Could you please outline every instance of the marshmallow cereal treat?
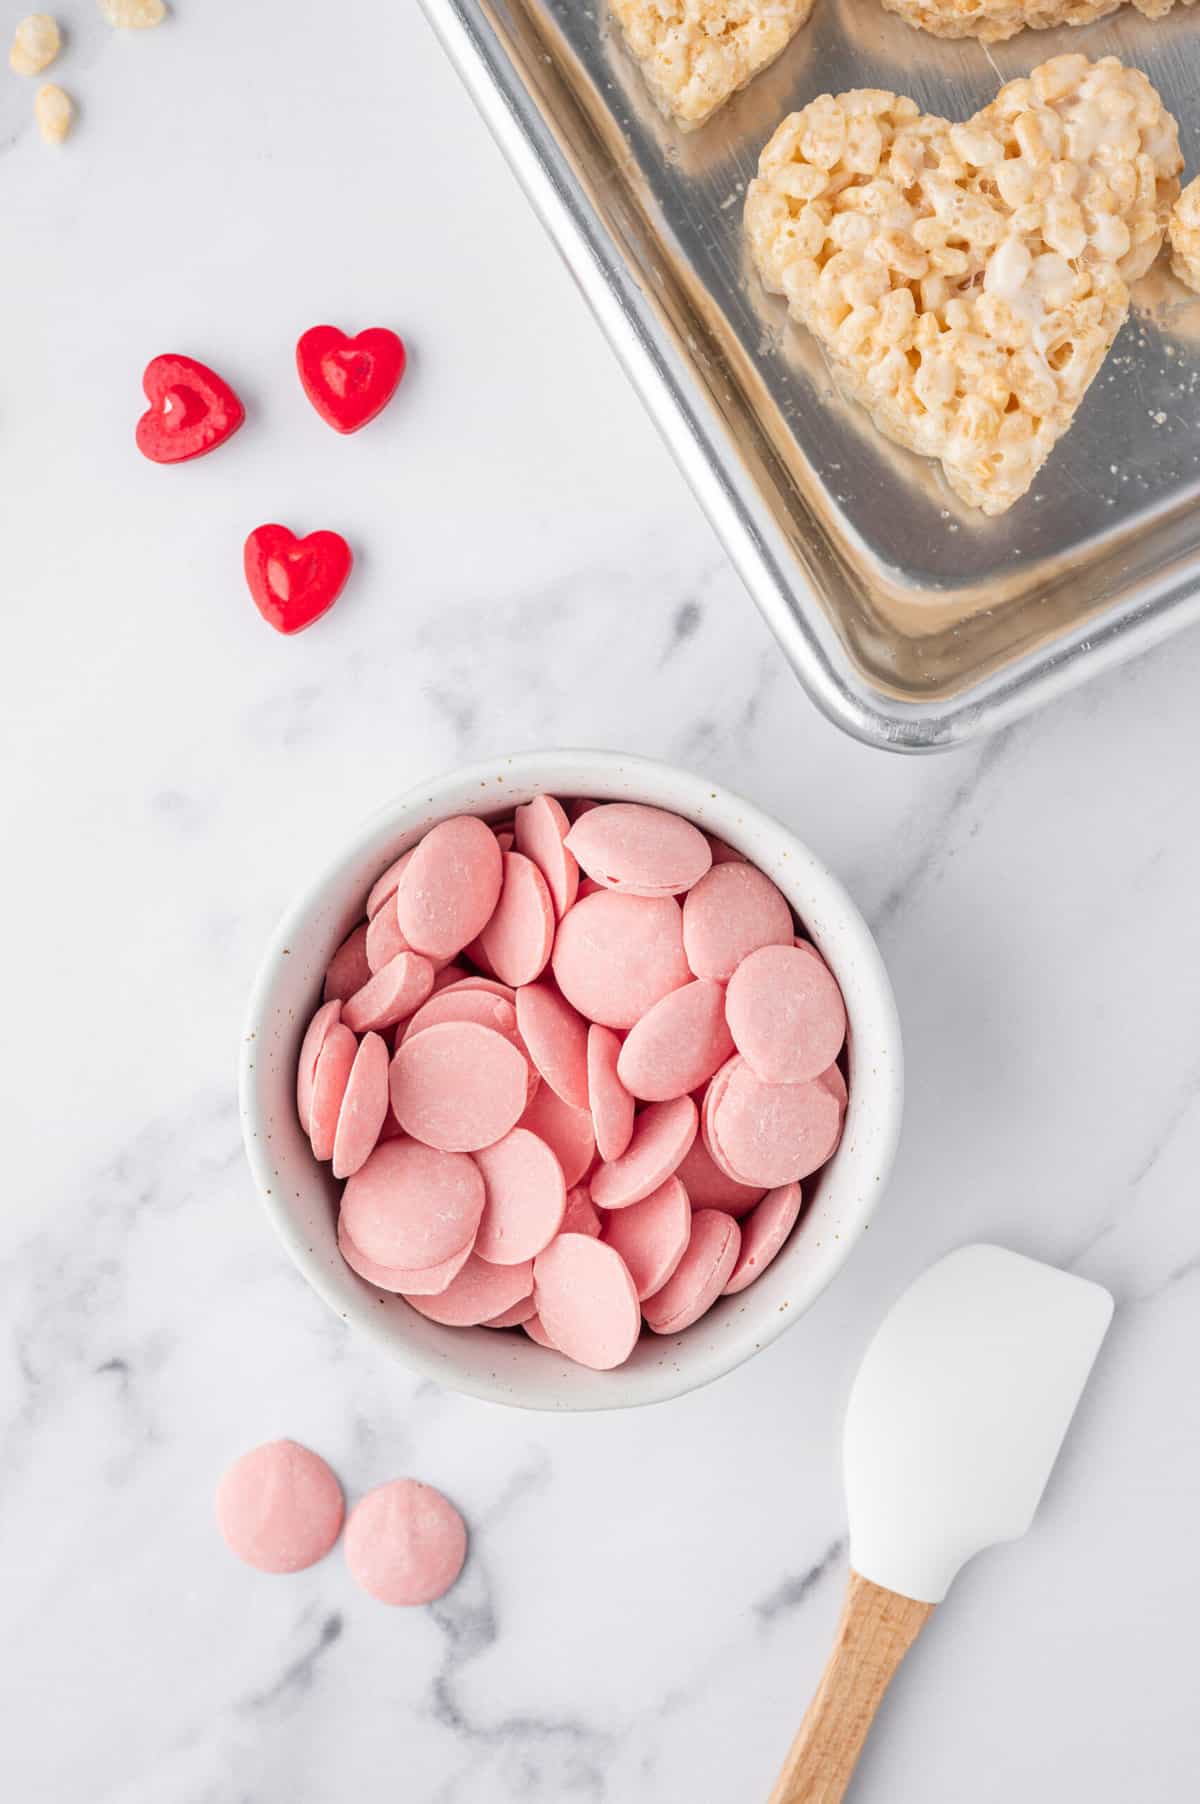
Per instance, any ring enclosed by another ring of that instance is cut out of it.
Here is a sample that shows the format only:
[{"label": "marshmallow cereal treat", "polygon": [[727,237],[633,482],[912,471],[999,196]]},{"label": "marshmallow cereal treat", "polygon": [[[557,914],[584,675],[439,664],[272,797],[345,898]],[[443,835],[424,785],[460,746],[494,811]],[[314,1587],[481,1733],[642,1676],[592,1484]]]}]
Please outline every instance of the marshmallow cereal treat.
[{"label": "marshmallow cereal treat", "polygon": [[1200,177],[1196,177],[1184,190],[1172,210],[1169,223],[1169,237],[1172,254],[1172,268],[1176,276],[1191,288],[1200,293]]},{"label": "marshmallow cereal treat", "polygon": [[612,8],[658,106],[686,130],[703,125],[722,104],[776,59],[810,15],[814,0],[611,0]]},{"label": "marshmallow cereal treat", "polygon": [[[882,0],[885,8],[898,14],[910,24],[945,38],[973,36],[987,43],[1007,39],[1026,27],[1040,29],[1066,25],[1083,25],[1111,14],[1124,4],[1126,0]],[[1140,12],[1151,19],[1161,18],[1171,11],[1177,0],[1132,0]],[[1178,0],[1180,5],[1192,5],[1195,0]]]},{"label": "marshmallow cereal treat", "polygon": [[[444,1329],[521,1332],[548,1351],[600,1372],[622,1365],[644,1334],[679,1335],[721,1299],[749,1287],[801,1227],[812,1180],[837,1150],[851,1097],[842,1065],[849,1025],[839,984],[772,879],[680,816],[648,805],[539,797],[494,826],[471,815],[440,821],[377,877],[361,899],[365,917],[333,952],[297,1055],[296,1114],[315,1154],[343,1184],[336,1223],[339,1254],[356,1276]],[[420,1601],[426,1586],[393,1576],[365,1585],[392,1602]]]},{"label": "marshmallow cereal treat", "polygon": [[1006,85],[972,120],[957,124],[921,112],[913,100],[873,88],[821,96],[783,121],[763,150],[746,202],[745,226],[753,259],[767,290],[786,297],[790,314],[820,340],[848,390],[888,439],[940,462],[956,495],[991,516],[1003,513],[1022,496],[1067,429],[1129,310],[1129,285],[1148,269],[1161,248],[1182,165],[1176,123],[1144,74],[1109,57],[1097,62],[1068,53]]}]

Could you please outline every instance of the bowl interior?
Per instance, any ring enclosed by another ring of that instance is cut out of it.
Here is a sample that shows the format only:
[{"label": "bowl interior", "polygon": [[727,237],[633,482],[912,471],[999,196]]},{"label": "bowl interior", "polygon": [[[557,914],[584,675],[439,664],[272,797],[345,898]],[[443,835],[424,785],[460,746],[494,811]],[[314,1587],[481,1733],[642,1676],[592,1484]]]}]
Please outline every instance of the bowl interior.
[{"label": "bowl interior", "polygon": [[[876,1205],[893,1157],[899,1122],[902,1084],[899,1030],[890,985],[870,932],[840,885],[790,832],[740,798],[673,767],[606,752],[525,754],[465,770],[411,792],[377,814],[289,911],[268,948],[251,1000],[242,1055],[242,1119],[249,1159],[275,1228],[307,1279],[334,1310],[410,1365],[454,1388],[508,1404],[551,1409],[611,1408],[660,1400],[710,1381],[770,1342],[815,1299],[839,1269]],[[782,890],[843,987],[850,1026],[847,1048],[850,1100],[843,1139],[833,1159],[805,1185],[805,1212],[786,1247],[753,1287],[724,1300],[679,1337],[644,1334],[627,1365],[608,1373],[592,1373],[535,1345],[520,1331],[444,1328],[357,1277],[341,1260],[334,1233],[340,1184],[313,1157],[295,1112],[295,1070],[301,1036],[317,1004],[328,958],[362,915],[365,895],[382,869],[440,819],[461,812],[496,818],[541,792],[606,800],[640,800],[677,811],[717,835],[761,867]]]}]

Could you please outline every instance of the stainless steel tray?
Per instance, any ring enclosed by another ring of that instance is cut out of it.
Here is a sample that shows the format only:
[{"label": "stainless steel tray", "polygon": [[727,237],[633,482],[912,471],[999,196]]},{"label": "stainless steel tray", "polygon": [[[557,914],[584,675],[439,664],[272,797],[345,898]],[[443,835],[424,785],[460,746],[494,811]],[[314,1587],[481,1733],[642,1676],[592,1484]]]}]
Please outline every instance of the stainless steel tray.
[{"label": "stainless steel tray", "polygon": [[865,741],[895,750],[937,750],[997,726],[1198,617],[1200,594],[1200,302],[1171,277],[1164,258],[1138,288],[1134,309],[1072,428],[1024,499],[999,520],[984,519],[955,498],[933,464],[886,443],[855,404],[840,397],[814,340],[787,321],[783,302],[765,294],[748,264],[742,237],[742,200],[762,145],[782,116],[821,92],[868,85],[894,89],[951,118],[969,115],[1003,82],[1065,49],[1115,55],[1146,70],[1179,120],[1189,174],[1200,168],[1200,17],[1190,8],[1153,24],[1129,7],[1091,28],[1025,33],[1001,46],[940,42],[903,24],[873,0],[817,0],[813,16],[780,60],[697,133],[681,133],[656,111],[602,0],[421,0],[425,10],[804,684],[829,717]]}]

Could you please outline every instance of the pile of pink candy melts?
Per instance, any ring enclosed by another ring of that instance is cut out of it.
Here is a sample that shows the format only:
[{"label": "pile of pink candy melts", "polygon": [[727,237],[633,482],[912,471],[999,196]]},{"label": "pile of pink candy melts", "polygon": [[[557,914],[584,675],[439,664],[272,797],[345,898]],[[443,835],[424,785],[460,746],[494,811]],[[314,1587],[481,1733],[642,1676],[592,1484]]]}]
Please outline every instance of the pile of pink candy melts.
[{"label": "pile of pink candy melts", "polygon": [[801,1183],[835,1152],[849,1099],[838,1061],[847,1034],[843,997],[826,963],[798,933],[788,901],[761,871],[681,817],[640,803],[561,802],[541,794],[502,825],[463,815],[440,822],[380,876],[366,900],[366,918],[335,953],[300,1053],[296,1103],[315,1155],[345,1181],[337,1229],[341,1254],[356,1273],[441,1325],[520,1328],[535,1341],[595,1370],[617,1367],[631,1355],[643,1328],[673,1336],[759,1276],[789,1237],[802,1209]]}]

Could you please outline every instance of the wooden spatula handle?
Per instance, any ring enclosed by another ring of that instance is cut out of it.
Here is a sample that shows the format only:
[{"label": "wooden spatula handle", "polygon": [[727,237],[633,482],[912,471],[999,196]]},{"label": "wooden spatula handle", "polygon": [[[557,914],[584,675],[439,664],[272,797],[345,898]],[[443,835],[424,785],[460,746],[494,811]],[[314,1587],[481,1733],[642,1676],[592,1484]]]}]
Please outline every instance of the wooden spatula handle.
[{"label": "wooden spatula handle", "polygon": [[839,1804],[849,1784],[873,1718],[893,1676],[935,1606],[911,1600],[868,1581],[852,1570],[835,1641],[821,1680],[769,1800],[769,1804]]}]

